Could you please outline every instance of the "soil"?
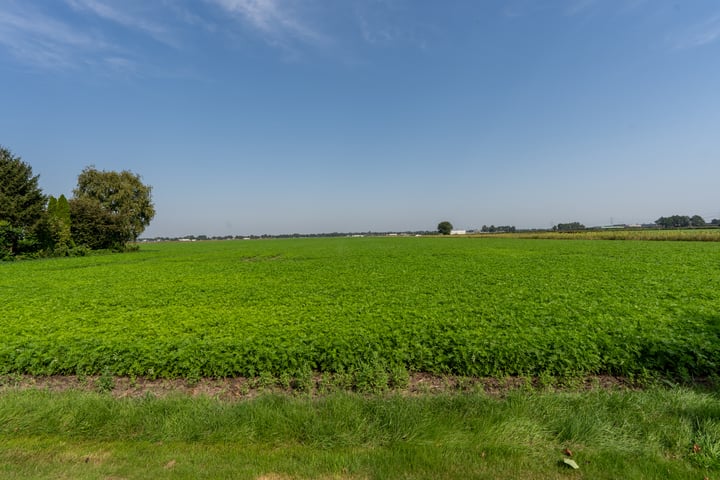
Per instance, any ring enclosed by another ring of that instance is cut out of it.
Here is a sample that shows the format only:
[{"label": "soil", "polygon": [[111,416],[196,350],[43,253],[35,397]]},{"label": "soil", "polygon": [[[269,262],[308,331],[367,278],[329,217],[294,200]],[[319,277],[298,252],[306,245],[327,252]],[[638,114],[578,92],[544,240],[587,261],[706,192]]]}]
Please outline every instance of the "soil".
[{"label": "soil", "polygon": [[[75,376],[36,376],[12,374],[0,376],[0,391],[36,389],[56,392],[73,391],[102,392],[110,394],[117,398],[166,397],[172,395],[203,396],[225,400],[251,399],[265,393],[270,393],[319,397],[344,389],[333,384],[333,377],[326,375],[314,375],[311,389],[305,390],[276,384],[263,386],[258,378],[203,378],[198,380],[176,379],[150,379],[139,377]],[[604,375],[567,379],[545,379],[534,377],[483,378],[448,376],[439,376],[422,373],[411,374],[405,387],[367,391],[355,389],[360,393],[375,394],[398,394],[406,396],[428,395],[455,392],[482,392],[488,395],[502,397],[513,391],[576,391],[641,389],[642,385],[622,377]]]}]

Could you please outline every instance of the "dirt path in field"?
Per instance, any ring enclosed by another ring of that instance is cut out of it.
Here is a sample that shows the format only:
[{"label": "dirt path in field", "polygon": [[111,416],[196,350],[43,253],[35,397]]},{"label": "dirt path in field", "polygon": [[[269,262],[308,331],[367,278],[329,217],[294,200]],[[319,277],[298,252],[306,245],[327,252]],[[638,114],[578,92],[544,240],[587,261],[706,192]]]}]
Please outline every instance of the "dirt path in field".
[{"label": "dirt path in field", "polygon": [[294,384],[284,385],[277,381],[269,384],[258,378],[237,378],[189,380],[185,379],[156,379],[98,376],[35,376],[11,374],[0,376],[0,391],[34,389],[62,392],[72,390],[108,393],[118,398],[161,397],[172,395],[205,396],[226,400],[238,400],[254,398],[264,393],[321,396],[340,391],[354,391],[366,394],[397,394],[410,396],[456,392],[482,392],[489,395],[502,396],[514,391],[545,391],[549,390],[572,391],[641,389],[640,385],[626,378],[610,376],[596,376],[568,379],[545,379],[534,377],[510,377],[502,379],[447,376],[435,376],[427,374],[414,374],[410,376],[406,385],[394,388],[350,388],[334,383],[333,376],[314,376],[312,383],[302,388]]}]

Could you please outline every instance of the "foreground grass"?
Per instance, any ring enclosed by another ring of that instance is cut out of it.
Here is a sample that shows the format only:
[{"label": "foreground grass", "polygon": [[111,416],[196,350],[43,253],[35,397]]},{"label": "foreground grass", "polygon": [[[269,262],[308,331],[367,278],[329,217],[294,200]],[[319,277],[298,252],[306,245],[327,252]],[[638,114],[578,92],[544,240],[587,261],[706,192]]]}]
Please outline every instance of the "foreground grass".
[{"label": "foreground grass", "polygon": [[[173,396],[166,398],[117,399],[110,396],[79,391],[10,390],[0,394],[0,478],[116,478],[226,478],[280,480],[295,478],[387,479],[399,478],[680,479],[720,478],[720,398],[718,394],[685,389],[637,391],[544,392],[510,392],[503,398],[474,393],[413,396],[361,396],[343,392],[319,398],[267,395],[249,401],[227,402],[204,397]],[[567,448],[580,468],[575,471],[562,463]]]}]

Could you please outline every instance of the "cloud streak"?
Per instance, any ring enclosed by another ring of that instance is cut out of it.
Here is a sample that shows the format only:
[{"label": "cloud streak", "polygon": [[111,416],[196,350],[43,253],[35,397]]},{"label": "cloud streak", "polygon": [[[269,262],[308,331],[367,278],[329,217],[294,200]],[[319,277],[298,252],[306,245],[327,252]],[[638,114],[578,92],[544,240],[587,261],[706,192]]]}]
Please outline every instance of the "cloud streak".
[{"label": "cloud streak", "polygon": [[169,30],[163,26],[149,21],[140,17],[126,13],[98,0],[66,0],[67,4],[77,11],[90,13],[104,20],[115,23],[123,27],[141,32],[150,36],[155,40],[169,45],[174,47],[178,44],[172,37]]},{"label": "cloud streak", "polygon": [[228,14],[241,18],[250,26],[261,33],[267,42],[273,45],[289,48],[293,43],[300,42],[317,46],[326,44],[329,40],[325,35],[314,29],[301,19],[297,12],[291,8],[286,1],[282,3],[278,0],[207,0]]},{"label": "cloud streak", "polygon": [[77,64],[79,56],[83,54],[95,54],[100,51],[108,49],[108,45],[99,37],[78,31],[67,24],[49,17],[31,8],[23,7],[14,11],[6,10],[0,12],[0,45],[4,45],[11,54],[23,63],[45,68],[66,68]]},{"label": "cloud streak", "polygon": [[[64,0],[51,6],[40,7],[28,2],[0,2],[0,54],[3,49],[20,63],[46,69],[63,70],[86,68],[107,70],[115,72],[123,69],[134,74],[144,71],[141,60],[146,52],[133,37],[144,36],[152,41],[182,51],[190,38],[198,33],[212,35],[234,34],[235,25],[256,35],[269,45],[280,50],[289,58],[299,58],[304,47],[323,48],[331,45],[330,38],[308,24],[301,15],[303,4],[279,0],[207,0],[203,3],[188,3],[171,0],[150,4],[128,1],[114,4],[107,0]],[[149,66],[150,70],[157,69],[157,65]]]},{"label": "cloud streak", "polygon": [[371,2],[358,2],[354,7],[354,17],[355,25],[365,43],[374,47],[406,47],[424,50],[436,40],[441,33],[441,29],[423,17],[417,6],[412,2],[392,0],[375,0]]},{"label": "cloud streak", "polygon": [[514,0],[506,4],[502,11],[503,15],[510,18],[523,17],[539,13],[552,12],[568,17],[573,17],[585,14],[591,11],[598,6],[597,0],[571,0],[547,1],[539,2],[532,0]]},{"label": "cloud streak", "polygon": [[695,48],[705,46],[720,40],[720,13],[719,13],[692,27],[676,44],[676,48],[680,49]]},{"label": "cloud streak", "polygon": [[564,14],[568,16],[574,16],[582,14],[586,12],[595,6],[597,0],[573,0],[565,7]]},{"label": "cloud streak", "polygon": [[[29,3],[13,2],[0,4],[0,54],[3,49],[19,63],[31,67],[58,71],[91,70],[101,74],[120,73],[135,75],[148,70],[142,66],[142,51],[128,45],[126,38],[122,31],[138,33],[164,45],[176,48],[180,46],[171,29],[97,0],[66,0],[62,3],[54,4],[52,8],[40,9]],[[121,31],[102,29],[109,24],[119,25]],[[157,70],[156,66],[146,65],[151,70]],[[98,29],[97,21],[102,23]]]}]

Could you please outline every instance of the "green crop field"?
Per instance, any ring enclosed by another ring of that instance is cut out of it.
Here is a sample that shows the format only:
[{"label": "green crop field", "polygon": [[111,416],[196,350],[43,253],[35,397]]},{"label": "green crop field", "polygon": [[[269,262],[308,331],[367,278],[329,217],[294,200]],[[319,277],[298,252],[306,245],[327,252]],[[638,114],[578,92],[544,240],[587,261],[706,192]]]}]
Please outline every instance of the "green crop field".
[{"label": "green crop field", "polygon": [[394,238],[303,239],[145,244],[135,253],[0,264],[0,373],[26,373],[38,375],[110,373],[154,378],[300,375],[309,372],[362,372],[390,379],[399,371],[480,376],[532,375],[661,374],[684,377],[716,375],[720,365],[720,244],[713,242],[576,241],[474,238]]}]

